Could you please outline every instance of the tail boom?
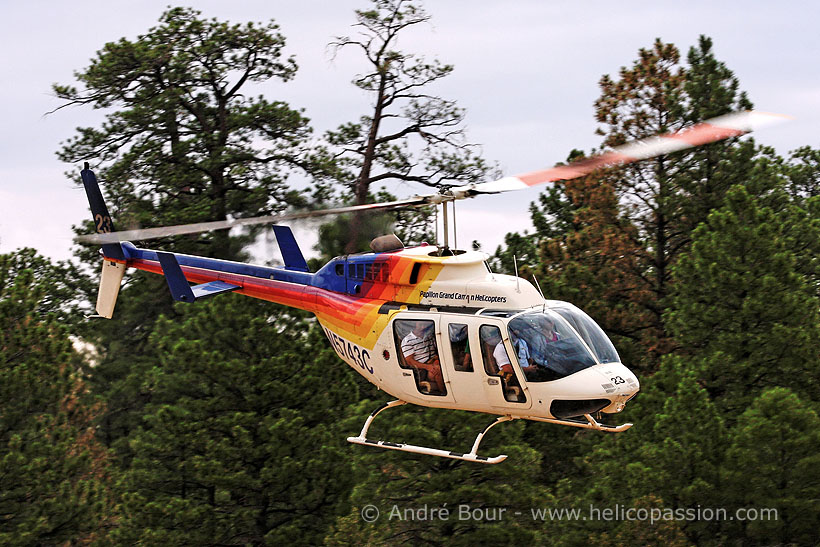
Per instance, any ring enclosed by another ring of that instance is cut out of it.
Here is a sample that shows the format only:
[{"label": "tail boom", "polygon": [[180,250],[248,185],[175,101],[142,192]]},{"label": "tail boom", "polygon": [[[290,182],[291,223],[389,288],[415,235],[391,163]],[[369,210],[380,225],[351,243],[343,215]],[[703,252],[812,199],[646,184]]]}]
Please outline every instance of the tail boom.
[{"label": "tail boom", "polygon": [[[353,297],[312,285],[314,278],[311,273],[290,270],[179,254],[174,254],[183,275],[188,282],[199,284],[205,284],[218,281],[239,287],[233,292],[256,298],[304,310],[312,313],[333,311],[343,315],[355,316],[360,313],[362,307],[369,303],[378,306],[383,302],[359,297]],[[136,248],[131,243],[123,243],[122,247],[127,256],[127,266],[162,275],[166,275],[156,251]]]}]

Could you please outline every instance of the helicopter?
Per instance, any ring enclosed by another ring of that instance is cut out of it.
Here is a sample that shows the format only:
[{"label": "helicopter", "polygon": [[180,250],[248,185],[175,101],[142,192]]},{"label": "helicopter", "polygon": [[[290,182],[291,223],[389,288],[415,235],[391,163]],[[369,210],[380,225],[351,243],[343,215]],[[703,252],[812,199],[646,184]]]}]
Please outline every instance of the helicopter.
[{"label": "helicopter", "polygon": [[[676,132],[634,141],[580,161],[488,182],[445,188],[438,192],[389,202],[296,213],[116,232],[95,175],[86,162],[81,174],[97,232],[74,239],[81,243],[102,245],[102,269],[95,317],[112,318],[122,279],[128,267],[164,275],[173,300],[190,303],[231,291],[314,313],[337,356],[376,387],[396,398],[371,412],[359,434],[346,439],[355,444],[487,464],[499,464],[507,455],[490,457],[477,454],[482,440],[491,428],[506,421],[522,419],[615,433],[629,429],[633,424],[606,425],[592,415],[619,413],[641,388],[638,378],[622,363],[612,342],[593,319],[571,303],[548,299],[530,282],[516,275],[492,273],[485,252],[450,249],[448,206],[458,200],[582,177],[598,169],[625,164],[748,133],[783,117],[757,111],[742,111],[707,120]],[[370,252],[335,257],[315,272],[311,272],[290,228],[280,223],[289,220],[361,210],[385,210],[428,205],[442,206],[444,224],[442,244],[405,247],[394,234],[373,239]],[[477,435],[469,453],[367,438],[368,430],[380,412],[409,403],[426,407],[473,411],[498,416]],[[271,224],[285,265],[272,267],[138,248],[131,241],[257,224]]]}]

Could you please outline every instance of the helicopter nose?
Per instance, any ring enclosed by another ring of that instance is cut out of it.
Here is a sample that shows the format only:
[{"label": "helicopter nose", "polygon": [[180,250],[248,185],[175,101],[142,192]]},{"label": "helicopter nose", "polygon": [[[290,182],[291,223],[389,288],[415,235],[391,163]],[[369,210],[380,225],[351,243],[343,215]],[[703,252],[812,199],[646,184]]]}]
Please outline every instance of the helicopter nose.
[{"label": "helicopter nose", "polygon": [[627,401],[631,399],[640,390],[640,384],[636,376],[626,367],[622,364],[618,363],[602,365],[597,370],[601,376],[601,381],[599,389],[603,391],[603,397],[610,400],[611,404],[602,409],[602,412],[609,413],[615,413],[623,410]]},{"label": "helicopter nose", "polygon": [[560,388],[561,396],[552,400],[550,404],[550,414],[557,418],[563,418],[601,411],[607,413],[621,412],[627,401],[635,395],[641,386],[634,374],[626,367],[619,363],[601,364],[581,371],[553,383],[555,388]]}]

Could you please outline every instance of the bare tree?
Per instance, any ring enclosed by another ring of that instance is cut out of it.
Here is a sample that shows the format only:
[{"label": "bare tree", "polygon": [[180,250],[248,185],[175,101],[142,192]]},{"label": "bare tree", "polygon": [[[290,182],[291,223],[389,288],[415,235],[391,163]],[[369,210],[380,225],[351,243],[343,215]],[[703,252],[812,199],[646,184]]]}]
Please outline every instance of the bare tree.
[{"label": "bare tree", "polygon": [[[347,123],[328,133],[329,142],[339,148],[338,156],[348,177],[345,182],[358,204],[367,204],[373,183],[389,180],[414,182],[436,187],[474,182],[484,179],[491,167],[479,156],[477,146],[466,141],[463,127],[464,110],[457,107],[455,102],[439,97],[429,92],[432,84],[452,73],[452,65],[441,64],[438,60],[426,61],[423,57],[397,50],[398,37],[407,29],[429,21],[431,17],[415,2],[403,0],[373,0],[372,10],[356,10],[356,36],[337,37],[331,44],[335,56],[341,49],[351,47],[362,52],[367,60],[368,71],[354,78],[353,84],[372,95],[372,111],[357,122]],[[355,217],[348,247],[349,253],[356,244],[361,217]]]}]

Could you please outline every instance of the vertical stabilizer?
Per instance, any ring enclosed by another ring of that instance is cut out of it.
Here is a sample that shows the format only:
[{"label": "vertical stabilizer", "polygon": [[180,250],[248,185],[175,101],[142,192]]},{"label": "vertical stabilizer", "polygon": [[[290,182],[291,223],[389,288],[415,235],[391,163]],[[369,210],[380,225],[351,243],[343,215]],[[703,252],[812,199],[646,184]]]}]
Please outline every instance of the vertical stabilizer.
[{"label": "vertical stabilizer", "polygon": [[97,312],[100,316],[111,319],[113,313],[123,277],[126,269],[125,263],[104,259],[102,269],[101,278],[96,307]]},{"label": "vertical stabilizer", "polygon": [[272,227],[282,254],[285,265],[285,269],[290,270],[304,272],[309,272],[309,268],[305,260],[290,228],[286,226],[278,225],[273,225]]}]

